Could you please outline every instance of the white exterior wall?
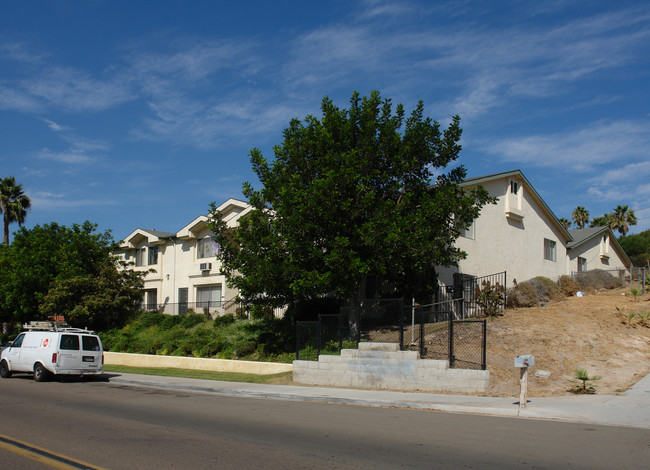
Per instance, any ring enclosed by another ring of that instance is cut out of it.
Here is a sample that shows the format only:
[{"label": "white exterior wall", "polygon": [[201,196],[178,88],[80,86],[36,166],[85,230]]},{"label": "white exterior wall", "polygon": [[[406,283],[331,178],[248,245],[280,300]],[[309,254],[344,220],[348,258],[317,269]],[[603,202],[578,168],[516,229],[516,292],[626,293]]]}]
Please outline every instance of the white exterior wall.
[{"label": "white exterior wall", "polygon": [[[578,257],[586,259],[587,263],[586,270],[594,270],[598,269],[605,270],[624,270],[628,269],[627,265],[613,244],[610,236],[607,232],[588,240],[569,251],[569,268],[570,272],[578,272]],[[602,240],[604,235],[608,235],[606,241]]]},{"label": "white exterior wall", "polygon": [[[553,279],[568,273],[567,238],[558,227],[554,219],[537,201],[532,189],[515,175],[482,183],[490,195],[499,198],[496,205],[489,204],[483,207],[480,216],[474,221],[473,239],[460,236],[455,245],[467,253],[467,258],[459,262],[459,272],[480,277],[506,271],[508,285],[515,279],[519,282],[538,276],[543,276]],[[556,242],[556,257],[554,262],[544,259],[544,238]],[[440,274],[440,283],[452,285],[454,269],[443,269]],[[516,182],[518,187],[517,196],[510,194],[510,181]]]},{"label": "white exterior wall", "polygon": [[[208,308],[212,316],[223,314],[231,301],[238,295],[237,290],[229,288],[226,284],[226,278],[221,272],[221,262],[214,256],[199,258],[199,241],[215,236],[213,232],[207,227],[207,216],[201,216],[176,233],[162,236],[154,231],[138,229],[129,236],[115,254],[133,262],[137,249],[159,247],[157,264],[131,267],[136,271],[146,271],[152,269],[156,271],[147,274],[144,280],[145,297],[143,299],[143,305],[147,306],[148,300],[146,291],[156,289],[156,308],[166,313],[175,314],[179,313],[180,289],[187,289],[187,308],[191,308],[197,313],[203,313],[203,306],[197,306],[197,288],[207,286],[217,286],[221,292],[220,298],[214,299],[222,305]],[[235,227],[239,217],[251,210],[249,205],[240,201],[230,200],[220,207],[229,227]],[[211,269],[201,269],[202,263],[211,263]]]}]

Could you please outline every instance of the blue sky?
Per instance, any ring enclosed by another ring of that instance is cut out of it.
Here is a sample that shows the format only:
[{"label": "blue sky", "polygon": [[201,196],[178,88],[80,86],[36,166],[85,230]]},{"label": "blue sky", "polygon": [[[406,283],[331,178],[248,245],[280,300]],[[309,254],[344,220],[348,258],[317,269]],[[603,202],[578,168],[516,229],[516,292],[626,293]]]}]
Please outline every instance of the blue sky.
[{"label": "blue sky", "polygon": [[0,177],[14,175],[34,204],[24,225],[28,227],[53,221],[66,225],[91,220],[120,240],[139,227],[175,232],[208,209],[209,202],[241,197],[242,182],[257,182],[248,158],[249,149],[258,146],[269,159],[290,119],[318,113],[324,95],[346,108],[353,90],[367,96],[374,89],[410,111],[422,98],[426,114],[444,125],[458,113],[464,130],[461,162],[472,177],[520,168],[557,216],[569,218],[576,205],[583,205],[596,217],[623,203],[635,209],[639,222],[633,233],[650,228],[650,3],[638,1],[498,1],[334,1],[320,2],[290,1],[46,1],[1,3],[0,16]]}]

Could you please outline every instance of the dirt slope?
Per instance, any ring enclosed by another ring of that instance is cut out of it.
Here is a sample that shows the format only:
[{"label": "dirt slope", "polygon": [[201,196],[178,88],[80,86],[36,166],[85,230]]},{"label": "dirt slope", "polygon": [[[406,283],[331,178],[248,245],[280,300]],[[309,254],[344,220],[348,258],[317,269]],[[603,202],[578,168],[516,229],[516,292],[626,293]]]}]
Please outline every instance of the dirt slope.
[{"label": "dirt slope", "polygon": [[[650,295],[640,296],[636,299],[629,294],[629,288],[590,294],[580,297],[572,297],[560,302],[549,303],[542,307],[507,310],[503,316],[488,321],[488,337],[487,362],[490,373],[490,389],[484,394],[492,396],[519,396],[519,369],[514,368],[514,356],[521,354],[531,354],[535,356],[535,366],[529,369],[529,396],[543,396],[567,394],[575,368],[585,368],[590,374],[603,377],[596,383],[600,394],[614,394],[624,391],[645,375],[650,373],[650,328],[638,325],[634,327],[624,324],[624,317],[617,308],[625,313],[646,312],[650,310]],[[552,373],[547,379],[535,376],[537,369]]]}]

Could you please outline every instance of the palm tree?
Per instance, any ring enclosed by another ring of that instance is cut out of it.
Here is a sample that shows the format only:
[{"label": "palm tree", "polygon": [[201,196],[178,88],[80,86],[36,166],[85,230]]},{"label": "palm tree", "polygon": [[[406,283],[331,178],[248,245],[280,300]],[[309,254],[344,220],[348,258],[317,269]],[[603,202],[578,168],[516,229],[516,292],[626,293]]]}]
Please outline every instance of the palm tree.
[{"label": "palm tree", "polygon": [[568,230],[571,224],[571,221],[565,218],[560,218],[559,221],[562,226],[566,229]]},{"label": "palm tree", "polygon": [[600,217],[594,217],[591,222],[591,227],[596,227],[605,226],[609,227],[613,232],[618,225],[613,213],[607,213]]},{"label": "palm tree", "polygon": [[577,206],[571,216],[574,222],[578,227],[582,229],[589,221],[589,212],[582,206]]},{"label": "palm tree", "polygon": [[15,177],[6,177],[0,181],[0,211],[3,215],[3,242],[6,247],[9,243],[9,225],[16,221],[20,226],[24,222],[27,211],[31,206],[31,200],[23,192],[23,184],[16,184]]},{"label": "palm tree", "polygon": [[629,231],[629,226],[636,225],[637,219],[635,215],[633,210],[628,208],[628,205],[618,205],[614,210],[613,216],[616,222],[615,228],[618,230],[621,235],[625,235]]}]

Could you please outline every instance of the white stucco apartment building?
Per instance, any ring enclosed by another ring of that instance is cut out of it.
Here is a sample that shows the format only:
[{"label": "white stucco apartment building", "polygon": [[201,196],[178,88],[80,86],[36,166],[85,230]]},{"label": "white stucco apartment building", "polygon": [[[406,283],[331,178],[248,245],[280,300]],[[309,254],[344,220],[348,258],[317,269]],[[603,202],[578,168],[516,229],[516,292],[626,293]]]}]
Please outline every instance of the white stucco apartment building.
[{"label": "white stucco apartment building", "polygon": [[467,258],[461,261],[458,269],[441,269],[440,282],[444,285],[452,285],[454,272],[479,277],[502,272],[507,272],[508,288],[514,281],[521,282],[540,275],[556,281],[560,276],[579,271],[599,269],[615,271],[628,269],[632,265],[608,227],[567,231],[520,170],[467,179],[461,185],[465,187],[482,186],[493,196],[497,198],[497,203],[484,206],[474,224],[460,236],[455,245],[467,253]]},{"label": "white stucco apartment building", "polygon": [[[458,268],[440,269],[439,282],[442,286],[454,286],[457,274],[478,278],[504,272],[508,275],[506,288],[511,286],[515,279],[518,283],[540,275],[556,281],[560,276],[588,270],[603,269],[621,273],[632,265],[609,228],[603,227],[567,231],[519,169],[508,172],[468,179],[461,184],[465,187],[483,185],[498,203],[486,205],[472,226],[460,236],[455,245],[467,253],[467,258],[460,261]],[[218,248],[212,239],[214,235],[207,225],[208,216],[200,216],[178,231],[172,233],[138,228],[125,238],[116,254],[134,262],[134,270],[154,270],[146,275],[143,307],[171,314],[185,314],[189,308],[198,313],[208,312],[213,316],[234,312],[238,292],[227,287],[220,263],[215,255]],[[230,228],[235,228],[240,218],[246,216],[252,208],[248,203],[230,198],[217,208]]]},{"label": "white stucco apartment building", "polygon": [[[115,254],[133,262],[133,269],[139,271],[149,271],[145,278],[143,308],[157,310],[170,314],[186,314],[189,308],[196,313],[208,312],[213,316],[222,314],[235,306],[234,301],[238,292],[228,288],[219,262],[216,257],[218,247],[213,239],[214,233],[208,228],[208,216],[199,216],[177,232],[165,232],[138,228],[126,237]],[[245,216],[251,209],[247,203],[234,199],[229,199],[217,208],[229,227],[235,227],[239,218]]]}]

